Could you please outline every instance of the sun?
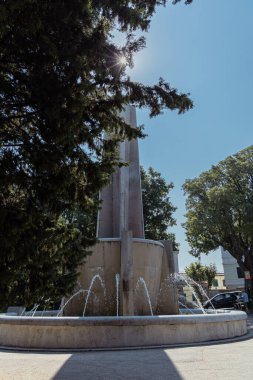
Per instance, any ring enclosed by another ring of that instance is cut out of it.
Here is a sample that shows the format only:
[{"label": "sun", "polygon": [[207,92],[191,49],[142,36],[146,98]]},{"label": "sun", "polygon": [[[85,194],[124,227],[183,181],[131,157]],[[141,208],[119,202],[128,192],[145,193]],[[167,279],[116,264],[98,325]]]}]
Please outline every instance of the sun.
[{"label": "sun", "polygon": [[118,59],[119,64],[123,66],[126,66],[127,64],[127,60],[125,56],[123,55],[121,55]]}]

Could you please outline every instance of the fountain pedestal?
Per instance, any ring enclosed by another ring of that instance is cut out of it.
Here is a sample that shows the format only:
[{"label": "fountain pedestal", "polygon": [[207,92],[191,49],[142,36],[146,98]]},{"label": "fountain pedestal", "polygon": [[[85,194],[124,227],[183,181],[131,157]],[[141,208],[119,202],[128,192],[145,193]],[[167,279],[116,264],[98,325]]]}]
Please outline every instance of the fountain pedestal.
[{"label": "fountain pedestal", "polygon": [[[169,275],[174,273],[173,250],[170,242],[156,242],[144,239],[144,228],[140,169],[139,163],[138,140],[132,140],[119,143],[119,153],[121,162],[129,164],[117,170],[112,176],[110,184],[103,189],[100,195],[102,206],[98,216],[97,236],[100,241],[92,250],[92,256],[87,258],[87,262],[79,269],[81,273],[79,283],[83,289],[88,289],[92,277],[98,273],[103,278],[107,295],[103,298],[103,290],[99,282],[95,283],[90,302],[87,306],[87,315],[117,315],[116,302],[115,276],[120,273],[120,307],[119,314],[125,316],[150,314],[150,307],[146,297],[150,298],[154,315],[158,311],[163,314],[178,314],[177,290],[163,282]],[[136,129],[136,112],[134,107],[127,106],[122,116],[129,125]],[[65,315],[80,315],[81,309],[80,300],[74,299],[65,310]],[[140,283],[136,289],[139,278],[142,278],[142,284],[146,284],[146,289],[141,289]],[[160,290],[166,286],[166,292],[161,297]]]}]

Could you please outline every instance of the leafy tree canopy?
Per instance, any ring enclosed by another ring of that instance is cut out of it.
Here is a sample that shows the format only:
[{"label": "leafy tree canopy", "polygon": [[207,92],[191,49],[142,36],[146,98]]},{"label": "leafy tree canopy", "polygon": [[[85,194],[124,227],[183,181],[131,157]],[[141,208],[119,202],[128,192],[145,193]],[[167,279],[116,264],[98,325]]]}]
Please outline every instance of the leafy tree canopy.
[{"label": "leafy tree canopy", "polygon": [[204,282],[208,283],[207,284],[208,289],[210,289],[215,278],[217,271],[215,264],[205,265],[203,265],[199,262],[194,262],[189,265],[189,266],[185,268],[185,272],[189,279],[188,280],[195,292],[195,294],[202,304],[206,300],[206,296],[202,289],[203,283]]},{"label": "leafy tree canopy", "polygon": [[228,157],[217,165],[212,167],[209,171],[203,173],[198,177],[192,180],[187,180],[184,185],[184,190],[187,197],[187,220],[185,224],[187,239],[192,249],[193,256],[199,256],[202,252],[207,254],[211,251],[221,246],[231,254],[237,261],[240,267],[244,271],[249,271],[253,277],[253,145],[236,154]]},{"label": "leafy tree canopy", "polygon": [[212,284],[217,272],[217,268],[216,268],[215,264],[206,265],[202,265],[202,264],[198,262],[194,262],[189,265],[189,266],[185,268],[185,271],[186,275],[195,281],[199,283],[206,281],[208,285],[208,288],[211,288]]},{"label": "leafy tree canopy", "polygon": [[206,265],[204,270],[205,274],[205,276],[208,286],[208,288],[211,288],[212,285],[216,275],[217,271],[216,265],[215,264],[211,264],[208,266]]},{"label": "leafy tree canopy", "polygon": [[194,280],[194,281],[199,282],[205,281],[204,267],[198,262],[194,262],[189,265],[189,266],[185,268],[185,272],[187,276]]},{"label": "leafy tree canopy", "polygon": [[[49,297],[54,298],[70,291],[75,283],[77,265],[85,255],[87,247],[95,242],[88,229],[82,230],[75,219],[68,217],[78,210],[89,217],[98,206],[94,196],[107,181],[117,162],[116,144],[118,140],[144,136],[141,128],[133,129],[121,119],[120,114],[126,104],[150,108],[150,117],[158,115],[164,107],[182,113],[193,106],[187,94],[180,94],[161,78],[154,87],[132,82],[126,74],[126,65],[119,59],[124,56],[128,65],[132,66],[134,53],[145,46],[145,39],[134,37],[134,31],[147,31],[153,14],[158,6],[167,4],[165,0],[132,1],[68,0],[0,0],[0,179],[0,230],[2,234],[0,242],[0,284],[1,304],[36,302]],[[116,29],[125,34],[125,43],[119,47],[112,38]],[[113,136],[109,141],[104,138],[105,132]]]},{"label": "leafy tree canopy", "polygon": [[175,225],[176,222],[172,215],[176,209],[170,201],[169,194],[170,190],[174,187],[172,183],[167,183],[160,173],[156,171],[151,167],[146,172],[141,166],[142,193],[143,205],[144,222],[145,238],[155,240],[172,240],[175,250],[179,247],[175,241],[175,235],[168,232],[168,227]]}]

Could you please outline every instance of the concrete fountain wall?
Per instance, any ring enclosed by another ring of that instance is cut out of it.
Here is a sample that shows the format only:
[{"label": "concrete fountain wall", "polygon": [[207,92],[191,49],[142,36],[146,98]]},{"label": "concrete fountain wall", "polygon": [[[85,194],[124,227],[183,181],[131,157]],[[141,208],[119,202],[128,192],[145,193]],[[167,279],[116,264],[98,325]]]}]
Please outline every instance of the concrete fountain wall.
[{"label": "concrete fountain wall", "polygon": [[[140,279],[143,278],[146,284],[154,314],[157,314],[159,307],[159,314],[178,314],[177,296],[174,287],[167,288],[166,295],[167,301],[165,306],[164,300],[165,292],[160,290],[163,285],[163,280],[171,273],[169,264],[167,261],[166,251],[164,245],[160,242],[144,239],[133,238],[132,243],[133,271],[132,275],[133,279],[133,289],[134,315],[151,315],[150,307],[148,301],[148,296]],[[98,280],[94,282],[87,306],[85,315],[117,315],[116,304],[116,283],[115,279],[117,274],[121,275],[121,241],[119,238],[109,239],[103,238],[93,249],[92,255],[88,257],[86,262],[80,269],[79,286],[83,289],[88,289],[94,275],[99,274],[103,282],[103,284]],[[84,301],[87,296],[87,293],[74,298],[66,307],[64,311],[64,315],[71,316],[82,316],[84,307]],[[118,294],[122,294],[121,288]],[[120,295],[119,297],[119,303],[121,303]]]},{"label": "concrete fountain wall", "polygon": [[61,318],[37,317],[0,317],[0,346],[13,348],[36,349],[86,349],[139,347],[154,346],[201,342],[236,337],[247,333],[246,318],[246,313],[238,311],[232,311],[229,313],[209,314],[198,315],[141,317],[88,317],[84,318],[70,317]]}]

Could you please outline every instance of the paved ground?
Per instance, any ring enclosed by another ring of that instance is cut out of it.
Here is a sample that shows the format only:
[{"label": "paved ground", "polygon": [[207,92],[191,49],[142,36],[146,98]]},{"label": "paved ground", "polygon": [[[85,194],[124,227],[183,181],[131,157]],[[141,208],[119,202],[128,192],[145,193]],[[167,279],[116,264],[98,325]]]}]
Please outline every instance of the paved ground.
[{"label": "paved ground", "polygon": [[250,338],[232,343],[228,343],[164,349],[149,349],[120,351],[88,352],[68,354],[64,353],[53,353],[11,352],[0,350],[0,380],[7,380],[11,379],[16,380],[50,380],[83,380],[128,380],[158,380],[162,379],[175,380],[235,380],[253,379],[253,314],[248,317],[248,325],[250,333]]}]

